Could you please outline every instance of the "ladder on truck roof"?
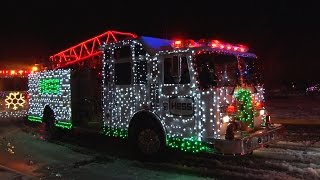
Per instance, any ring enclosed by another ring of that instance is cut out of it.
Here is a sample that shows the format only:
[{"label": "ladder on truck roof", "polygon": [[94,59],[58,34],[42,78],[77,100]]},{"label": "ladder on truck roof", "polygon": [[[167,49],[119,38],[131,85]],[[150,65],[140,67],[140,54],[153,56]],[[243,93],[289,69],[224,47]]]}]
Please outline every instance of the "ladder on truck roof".
[{"label": "ladder on truck roof", "polygon": [[118,42],[117,41],[129,38],[135,38],[139,37],[135,34],[126,32],[113,31],[111,30],[87,40],[80,43],[74,46],[60,52],[51,56],[50,57],[51,68],[54,69],[60,68],[68,65],[76,63],[80,61],[87,60],[94,57],[100,56],[102,53],[100,49],[101,45],[104,43]]}]

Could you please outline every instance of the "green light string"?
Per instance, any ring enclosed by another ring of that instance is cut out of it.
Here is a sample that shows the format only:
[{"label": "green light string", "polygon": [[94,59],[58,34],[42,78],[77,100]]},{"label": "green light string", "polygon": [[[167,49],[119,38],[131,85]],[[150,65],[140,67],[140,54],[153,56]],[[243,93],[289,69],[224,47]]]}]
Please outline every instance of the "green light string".
[{"label": "green light string", "polygon": [[124,138],[122,139],[127,138],[128,134],[128,131],[124,129],[112,127],[104,127],[104,134],[108,136],[117,137]]},{"label": "green light string", "polygon": [[245,123],[251,128],[253,127],[253,112],[252,101],[251,96],[249,91],[245,89],[240,89],[235,92],[234,97],[237,101],[237,108],[236,119],[237,119]]},{"label": "green light string", "polygon": [[197,139],[195,136],[188,138],[183,138],[177,137],[167,136],[167,142],[166,142],[168,147],[182,151],[187,152],[197,153],[204,152],[210,152],[211,150],[207,145],[207,144],[198,140]]},{"label": "green light string", "polygon": [[30,121],[37,122],[42,122],[42,118],[37,116],[29,116],[26,118]]},{"label": "green light string", "polygon": [[[55,121],[55,126],[60,128],[67,129],[71,129],[72,127],[72,123],[68,122],[61,121],[57,121],[56,123]],[[29,121],[38,122],[42,123],[42,118],[37,116],[29,116],[27,117]]]},{"label": "green light string", "polygon": [[38,85],[40,93],[41,94],[45,94],[50,95],[59,94],[60,92],[60,79],[54,78],[46,78],[48,79],[43,79],[39,80],[39,84]]},{"label": "green light string", "polygon": [[71,129],[72,127],[72,123],[68,122],[58,121],[55,123],[55,126],[63,129]]},{"label": "green light string", "polygon": [[[213,151],[213,149],[208,147],[209,146],[205,143],[198,140],[197,139],[195,136],[190,138],[184,138],[167,136],[167,138],[166,143],[168,147],[181,151],[188,152],[196,153],[205,152],[209,152]],[[128,136],[128,131],[124,129],[112,127],[105,127],[104,130],[104,134],[108,136],[114,137],[127,138]]]}]

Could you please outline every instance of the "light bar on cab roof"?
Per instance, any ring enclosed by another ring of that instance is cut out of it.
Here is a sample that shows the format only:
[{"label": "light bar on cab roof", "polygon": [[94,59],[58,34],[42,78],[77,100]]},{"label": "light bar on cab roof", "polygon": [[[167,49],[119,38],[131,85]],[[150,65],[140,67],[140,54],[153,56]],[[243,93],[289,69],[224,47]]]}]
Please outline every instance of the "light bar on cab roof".
[{"label": "light bar on cab roof", "polygon": [[194,41],[195,40],[189,39],[187,40],[174,40],[173,44],[172,42],[172,47],[176,48],[189,47],[195,47],[199,45]]},{"label": "light bar on cab roof", "polygon": [[246,52],[249,50],[247,46],[239,44],[234,45],[229,43],[224,42],[217,40],[208,40],[202,39],[198,41],[198,43],[195,42],[195,41],[188,39],[190,40],[174,40],[173,44],[172,42],[172,47],[174,48],[193,47],[208,46],[214,48],[229,50],[231,51]]},{"label": "light bar on cab roof", "polygon": [[229,43],[222,42],[218,40],[211,40],[208,45],[209,46],[215,48],[217,48],[229,50],[242,52],[246,52],[248,51],[248,47],[244,45],[239,44],[237,45],[233,45]]},{"label": "light bar on cab roof", "polygon": [[172,43],[172,47],[176,48],[180,48],[184,45],[182,45],[182,40],[176,40]]}]

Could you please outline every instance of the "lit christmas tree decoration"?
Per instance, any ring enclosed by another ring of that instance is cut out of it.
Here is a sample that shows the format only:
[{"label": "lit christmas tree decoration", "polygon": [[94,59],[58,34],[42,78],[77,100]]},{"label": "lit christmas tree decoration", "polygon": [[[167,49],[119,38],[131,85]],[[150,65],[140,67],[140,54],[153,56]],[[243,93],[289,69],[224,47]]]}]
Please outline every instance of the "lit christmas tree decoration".
[{"label": "lit christmas tree decoration", "polygon": [[234,95],[235,99],[237,102],[237,112],[235,118],[241,120],[239,121],[245,122],[251,129],[253,126],[253,112],[252,101],[251,96],[249,91],[245,89],[238,89],[235,93]]}]

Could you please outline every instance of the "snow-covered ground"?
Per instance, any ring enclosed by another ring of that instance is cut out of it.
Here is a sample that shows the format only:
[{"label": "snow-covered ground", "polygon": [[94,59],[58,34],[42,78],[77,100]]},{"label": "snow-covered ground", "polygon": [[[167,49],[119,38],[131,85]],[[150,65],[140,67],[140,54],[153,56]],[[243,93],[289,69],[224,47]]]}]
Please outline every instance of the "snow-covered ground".
[{"label": "snow-covered ground", "polygon": [[277,96],[271,97],[266,98],[266,107],[268,111],[271,115],[272,119],[279,122],[284,122],[294,124],[320,124],[320,96]]},{"label": "snow-covered ground", "polygon": [[[163,162],[153,163],[142,162],[129,158],[124,155],[131,151],[124,146],[119,146],[111,142],[104,142],[100,144],[106,144],[105,149],[101,149],[99,143],[94,147],[89,148],[66,142],[52,143],[44,140],[29,128],[20,123],[8,121],[7,122],[2,119],[0,123],[0,164],[10,167],[42,179],[160,179],[233,179],[292,180],[298,179],[305,180],[320,180],[320,125],[311,125],[286,126],[287,129],[285,139],[273,145],[268,148],[264,148],[254,151],[253,155],[243,156],[200,155],[180,154],[173,153],[168,155],[168,159]],[[310,124],[309,122],[316,124],[320,121],[320,97],[310,97],[294,96],[292,97],[286,97],[268,98],[266,101],[267,108],[275,121],[285,121],[290,124]]]}]

